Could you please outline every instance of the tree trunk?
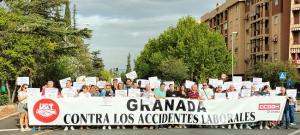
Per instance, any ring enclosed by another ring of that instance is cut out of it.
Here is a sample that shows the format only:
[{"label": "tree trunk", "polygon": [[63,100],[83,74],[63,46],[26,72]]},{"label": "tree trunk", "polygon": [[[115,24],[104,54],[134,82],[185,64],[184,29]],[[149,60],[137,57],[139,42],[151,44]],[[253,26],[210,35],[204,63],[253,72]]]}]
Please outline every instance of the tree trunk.
[{"label": "tree trunk", "polygon": [[5,82],[7,93],[8,93],[9,103],[13,103],[12,102],[11,92],[9,86],[8,81]]},{"label": "tree trunk", "polygon": [[15,85],[12,96],[12,104],[14,102],[15,96],[17,89],[17,85]]}]

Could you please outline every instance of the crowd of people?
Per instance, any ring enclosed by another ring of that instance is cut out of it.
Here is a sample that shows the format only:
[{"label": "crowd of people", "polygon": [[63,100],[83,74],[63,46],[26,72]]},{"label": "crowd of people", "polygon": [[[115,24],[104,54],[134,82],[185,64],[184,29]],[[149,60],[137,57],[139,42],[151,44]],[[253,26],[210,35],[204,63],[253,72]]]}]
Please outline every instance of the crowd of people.
[{"label": "crowd of people", "polygon": [[[144,89],[141,87],[141,83],[134,81],[130,79],[126,79],[125,85],[123,82],[119,82],[115,78],[112,83],[112,84],[107,82],[104,87],[100,89],[100,88],[94,85],[83,85],[82,89],[78,90],[72,86],[72,81],[68,80],[65,87],[58,92],[57,97],[63,98],[68,97],[111,97],[115,95],[115,91],[120,90],[136,89],[140,89],[141,93],[140,97],[145,97],[149,98],[152,97],[158,99],[156,100],[163,99],[169,97],[176,97],[192,99],[197,100],[215,100],[215,93],[225,93],[227,97],[229,93],[237,91],[234,85],[230,85],[229,88],[224,90],[221,86],[214,87],[205,82],[202,83],[201,89],[199,89],[197,84],[192,85],[191,88],[186,88],[185,84],[176,85],[174,84],[169,84],[167,87],[165,83],[161,83],[159,87],[155,89],[151,89],[150,84],[146,84]],[[295,98],[287,96],[286,89],[283,87],[281,87],[279,96],[286,96],[287,101],[284,109],[283,116],[281,121],[262,121],[254,123],[249,123],[233,124],[214,126],[207,126],[213,128],[243,129],[252,129],[256,128],[261,129],[280,128],[284,128],[289,129],[290,126],[296,124],[295,119],[295,112],[297,104]],[[31,129],[28,124],[27,101],[27,97],[26,93],[28,88],[28,84],[23,84],[20,88],[18,92],[18,99],[19,101],[18,106],[20,114],[20,131],[30,131]],[[151,126],[126,126],[115,126],[116,129],[122,129],[131,128],[135,129],[140,128],[146,129],[165,128],[184,128],[195,127],[195,126],[183,125]],[[251,85],[251,96],[270,96],[270,93],[272,90],[270,86],[266,85],[258,91],[255,85]],[[41,96],[45,95],[46,88],[55,88],[54,81],[48,81],[46,85],[42,87]],[[108,125],[104,126],[90,126],[92,127],[87,126],[84,128],[102,128],[103,130],[107,129],[111,130],[113,126]],[[75,130],[74,126],[67,126],[63,128],[65,131],[70,130]],[[80,125],[79,129],[83,129],[84,127]],[[246,87],[243,85],[242,89]],[[49,129],[49,126],[45,127]],[[202,126],[196,126],[198,127],[204,127]]]}]

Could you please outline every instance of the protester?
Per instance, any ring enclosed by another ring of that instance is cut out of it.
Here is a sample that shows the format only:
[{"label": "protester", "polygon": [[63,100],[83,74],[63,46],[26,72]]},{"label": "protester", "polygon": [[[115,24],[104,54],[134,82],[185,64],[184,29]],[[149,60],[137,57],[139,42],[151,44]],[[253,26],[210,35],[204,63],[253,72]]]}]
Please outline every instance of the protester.
[{"label": "protester", "polygon": [[290,125],[294,126],[295,124],[296,126],[295,115],[296,111],[297,101],[295,97],[288,96],[289,99],[288,100],[289,105],[288,105],[290,120]]},{"label": "protester", "polygon": [[175,84],[171,84],[170,83],[169,88],[166,93],[166,97],[178,97],[179,94],[178,91],[175,90],[174,85]]},{"label": "protester", "polygon": [[119,89],[118,88],[118,80],[117,79],[113,79],[112,89],[115,94],[115,90]]},{"label": "protester", "polygon": [[[149,82],[147,85],[146,83],[145,90],[142,92],[141,97],[146,98],[144,99],[148,102],[151,102],[153,100],[150,98],[154,98],[154,94],[155,95],[153,91],[152,91]],[[152,130],[154,127],[152,126],[144,126],[143,129],[148,129],[148,128]]]},{"label": "protester", "polygon": [[[260,93],[261,96],[270,96],[270,91],[271,89],[269,85],[265,85]],[[265,125],[264,128],[265,129],[269,130],[270,129],[268,125],[269,125],[269,122],[267,121],[262,121],[261,120],[259,129],[263,129],[263,123]]]},{"label": "protester", "polygon": [[194,99],[201,100],[199,99],[203,100],[205,98],[201,97],[200,96],[198,91],[198,87],[197,84],[196,84],[192,85],[191,89],[192,88],[190,92],[188,94],[189,99]]},{"label": "protester", "polygon": [[[52,81],[48,81],[46,85],[42,87],[42,91],[41,95],[44,96],[45,96],[46,87],[47,88],[56,88],[54,86],[54,82]],[[60,97],[60,93],[58,90],[57,96]],[[48,89],[51,90],[55,90],[53,89]]]},{"label": "protester", "polygon": [[124,87],[125,91],[126,90],[133,88],[132,84],[133,86],[132,81],[130,78],[127,78],[126,81],[126,85]]},{"label": "protester", "polygon": [[166,83],[161,83],[160,86],[160,88],[158,88],[154,91],[155,95],[155,97],[157,100],[164,99],[166,97],[165,84]]},{"label": "protester", "polygon": [[106,83],[105,88],[102,90],[101,91],[100,96],[109,97],[115,96],[114,95],[114,93],[112,89],[111,90],[111,85],[108,83]]},{"label": "protester", "polygon": [[179,92],[178,93],[178,97],[183,98],[188,98],[188,97],[184,83],[183,85],[182,83],[178,89],[180,90],[178,90]]},{"label": "protester", "polygon": [[203,88],[199,90],[200,96],[204,98],[204,100],[209,100],[213,99],[214,93],[212,89],[207,86],[209,85],[205,82],[202,83]]},{"label": "protester", "polygon": [[[83,85],[81,91],[78,96],[78,97],[83,98],[87,98],[91,97],[91,93],[89,91],[89,87],[87,85]],[[80,128],[82,130],[84,128],[82,125]],[[87,126],[85,126],[86,129],[89,129],[89,127]]]},{"label": "protester", "polygon": [[[230,85],[226,92],[227,97],[228,99],[228,93],[232,92],[236,92],[235,86],[232,84],[230,84]],[[232,125],[233,125],[233,129],[238,129],[236,125],[236,124],[229,124],[228,127],[228,129],[231,129]]]},{"label": "protester", "polygon": [[[101,91],[100,96],[105,97],[110,97],[114,96],[113,90],[111,89],[111,85],[108,83],[106,83],[105,88]],[[102,128],[104,131],[106,128],[105,124]],[[108,124],[108,129],[111,130],[111,126],[109,125]]]},{"label": "protester", "polygon": [[124,86],[123,82],[119,82],[118,85],[118,89],[116,90],[124,90]]},{"label": "protester", "polygon": [[[27,131],[31,131],[30,127],[29,129],[28,120],[28,114],[27,97],[27,92],[28,86],[27,84],[23,84],[20,88],[18,92],[18,99],[19,103],[18,104],[18,108],[20,115],[20,120],[19,118],[20,126],[20,131],[22,132]],[[25,130],[24,127],[24,123],[25,125]]]},{"label": "protester", "polygon": [[98,87],[93,85],[92,87],[91,85],[90,92],[92,97],[99,97],[100,95],[99,88]]},{"label": "protester", "polygon": [[[154,92],[154,96],[156,100],[165,99],[166,98],[165,83],[161,83],[159,88],[157,88]],[[156,128],[160,128],[164,129],[165,128],[164,125],[157,125]]]},{"label": "protester", "polygon": [[[62,97],[65,98],[70,98],[78,96],[78,92],[77,92],[76,88],[72,87],[72,82],[71,80],[67,80],[66,83],[66,87],[62,89],[61,94]],[[64,131],[68,131],[69,129],[67,125],[64,129]],[[73,126],[70,126],[70,128],[71,130],[75,130]]]},{"label": "protester", "polygon": [[290,121],[288,120],[290,120],[289,116],[290,118],[289,113],[290,115],[289,110],[289,99],[286,93],[286,89],[283,87],[281,87],[280,90],[280,94],[277,95],[286,97],[287,100],[286,103],[283,113],[283,115],[279,125],[278,124],[278,128],[284,127],[283,126],[285,121],[285,129],[289,129]]}]

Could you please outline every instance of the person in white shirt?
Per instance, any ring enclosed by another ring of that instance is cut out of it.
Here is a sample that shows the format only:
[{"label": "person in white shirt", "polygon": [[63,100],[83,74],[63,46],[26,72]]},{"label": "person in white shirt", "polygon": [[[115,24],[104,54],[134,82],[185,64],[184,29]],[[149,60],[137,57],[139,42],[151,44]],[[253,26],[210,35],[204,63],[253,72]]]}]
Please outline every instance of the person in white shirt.
[{"label": "person in white shirt", "polygon": [[82,87],[82,91],[79,93],[78,97],[85,97],[86,98],[91,97],[91,93],[90,93],[87,85],[83,85]]},{"label": "person in white shirt", "polygon": [[209,100],[213,99],[214,94],[213,90],[209,88],[207,83],[205,82],[203,83],[202,84],[203,88],[199,90],[200,97],[203,97],[202,101],[203,100]]},{"label": "person in white shirt", "polygon": [[[27,84],[23,84],[20,88],[20,90],[18,92],[18,99],[19,103],[18,104],[18,108],[20,115],[20,120],[19,118],[20,126],[20,131],[22,132],[27,131],[31,131],[31,130],[28,125],[28,116],[27,99],[27,92],[28,86]],[[24,130],[24,123],[26,128]]]},{"label": "person in white shirt", "polygon": [[[66,85],[66,87],[62,89],[61,93],[61,97],[65,98],[69,98],[78,96],[78,94],[76,88],[72,87],[72,82],[71,80],[67,80]],[[67,125],[64,129],[64,131],[68,131],[68,127]],[[74,127],[72,126],[69,128],[72,130],[74,130]]]}]

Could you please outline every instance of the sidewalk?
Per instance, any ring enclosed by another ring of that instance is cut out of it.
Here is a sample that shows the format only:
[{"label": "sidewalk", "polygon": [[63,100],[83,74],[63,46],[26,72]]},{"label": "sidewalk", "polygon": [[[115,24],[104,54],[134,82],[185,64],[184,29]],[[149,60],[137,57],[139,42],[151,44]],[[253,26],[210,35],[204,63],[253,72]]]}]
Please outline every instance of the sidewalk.
[{"label": "sidewalk", "polygon": [[12,104],[10,105],[0,106],[0,119],[1,119],[11,114],[17,113],[18,112],[17,105],[16,104]]}]

